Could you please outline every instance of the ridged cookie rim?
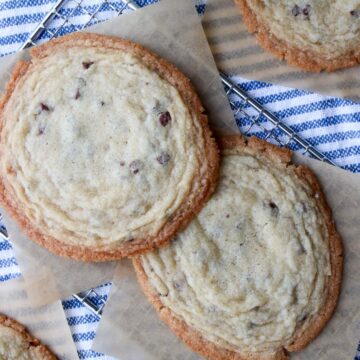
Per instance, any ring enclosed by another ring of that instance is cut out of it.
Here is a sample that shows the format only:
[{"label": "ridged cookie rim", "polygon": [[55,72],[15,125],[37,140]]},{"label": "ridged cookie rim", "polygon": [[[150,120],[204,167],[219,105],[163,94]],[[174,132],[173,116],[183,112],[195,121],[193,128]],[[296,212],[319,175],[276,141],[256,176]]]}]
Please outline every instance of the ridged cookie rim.
[{"label": "ridged cookie rim", "polygon": [[289,44],[284,41],[279,39],[272,33],[270,31],[266,25],[259,21],[256,15],[251,9],[248,4],[249,0],[234,0],[242,15],[243,19],[248,31],[254,34],[260,46],[274,55],[281,60],[285,60],[288,64],[296,66],[306,71],[313,72],[319,72],[323,71],[327,72],[331,72],[345,68],[356,66],[360,63],[360,49],[356,52],[352,50],[342,56],[331,59],[324,56],[321,56],[310,49],[300,49]]},{"label": "ridged cookie rim", "polygon": [[[201,209],[215,189],[219,170],[219,155],[216,143],[208,124],[208,118],[197,94],[188,78],[172,64],[141,45],[118,37],[89,33],[78,32],[52,40],[42,45],[33,48],[30,53],[32,58],[30,62],[20,60],[15,66],[10,79],[0,100],[0,134],[4,125],[3,110],[6,105],[18,83],[25,74],[32,62],[45,57],[57,48],[70,48],[76,46],[106,47],[114,50],[119,49],[130,52],[136,56],[140,57],[147,66],[177,88],[183,100],[189,109],[196,117],[202,128],[205,148],[201,149],[203,156],[203,164],[207,163],[207,169],[206,176],[199,173],[192,184],[192,190],[171,219],[161,229],[157,235],[145,238],[138,238],[116,247],[112,246],[94,247],[70,245],[42,233],[40,229],[35,228],[27,218],[22,214],[21,209],[8,195],[4,174],[0,174],[0,201],[11,215],[25,232],[28,237],[55,254],[72,258],[77,260],[97,262],[115,260],[148,251],[165,244],[179,231],[186,226]],[[187,199],[195,195],[193,203],[189,203]]]},{"label": "ridged cookie rim", "polygon": [[290,150],[278,147],[255,137],[247,138],[240,135],[227,135],[218,140],[220,151],[225,150],[247,149],[250,153],[266,157],[276,164],[292,171],[300,178],[309,184],[317,197],[318,205],[325,222],[329,236],[329,246],[331,270],[332,274],[327,284],[327,296],[325,302],[320,311],[307,322],[305,327],[299,327],[293,337],[290,345],[279,348],[276,353],[234,352],[218,346],[204,338],[199,331],[190,326],[183,320],[173,314],[169,308],[163,305],[160,298],[154,291],[142,266],[140,256],[133,258],[133,263],[139,284],[150,302],[155,308],[161,318],[179,338],[193,350],[211,360],[284,360],[289,359],[288,354],[303,349],[317,337],[331,318],[335,310],[340,293],[343,267],[343,251],[341,238],[336,230],[331,210],[327,204],[324,194],[316,177],[308,167],[301,165],[291,164],[292,154]]}]

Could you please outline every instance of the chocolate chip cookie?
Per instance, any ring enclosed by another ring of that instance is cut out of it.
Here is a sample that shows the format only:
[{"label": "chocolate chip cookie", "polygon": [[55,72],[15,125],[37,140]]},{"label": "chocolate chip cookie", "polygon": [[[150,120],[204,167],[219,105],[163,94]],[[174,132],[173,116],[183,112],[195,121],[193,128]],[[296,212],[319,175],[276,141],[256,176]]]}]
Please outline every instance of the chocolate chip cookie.
[{"label": "chocolate chip cookie", "polygon": [[315,177],[308,168],[291,164],[291,152],[277,147],[255,138],[246,139],[237,135],[223,138],[221,142],[222,156],[219,186],[210,200],[190,225],[167,246],[134,258],[134,265],[142,288],[164,322],[190,347],[209,359],[255,360],[288,359],[289,353],[303,349],[318,335],[332,315],[336,305],[340,289],[342,272],[342,245],[323,194]]},{"label": "chocolate chip cookie", "polygon": [[333,71],[338,69],[357,65],[360,60],[360,4],[356,1],[330,0],[283,0],[279,1],[269,0],[235,0],[243,16],[244,21],[249,31],[255,34],[260,45],[278,57],[285,60],[289,63],[309,71]]},{"label": "chocolate chip cookie", "polygon": [[17,221],[31,239],[57,254],[88,261],[101,261],[115,259],[152,249],[167,242],[194,217],[214,190],[218,173],[218,150],[207,123],[207,117],[199,99],[189,80],[175,67],[138,44],[122,39],[95,34],[77,33],[47,43],[31,50],[32,61],[17,64],[0,103],[0,201]]}]

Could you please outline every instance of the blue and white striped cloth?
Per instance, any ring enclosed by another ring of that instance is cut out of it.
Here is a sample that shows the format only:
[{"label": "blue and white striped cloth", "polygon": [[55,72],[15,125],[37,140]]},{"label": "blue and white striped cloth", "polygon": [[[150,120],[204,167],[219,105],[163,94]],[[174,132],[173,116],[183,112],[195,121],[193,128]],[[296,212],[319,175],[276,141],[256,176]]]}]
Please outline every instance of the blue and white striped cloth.
[{"label": "blue and white striped cloth", "polygon": [[[360,173],[360,104],[347,100],[322,96],[305,91],[292,89],[255,81],[249,81],[236,76],[234,80],[240,84],[249,94],[258,100],[293,129],[341,167],[350,171]],[[21,45],[54,4],[57,0],[0,0],[0,56],[15,52]],[[109,357],[96,353],[91,350],[92,341],[95,336],[98,319],[75,299],[70,298],[63,301],[63,305],[72,334],[80,359],[111,359]],[[68,0],[60,13],[65,17],[71,15],[71,23],[66,24],[61,34],[76,30],[90,18],[87,12],[93,13],[98,7],[102,0],[83,0],[85,10],[72,11],[77,6],[74,0]],[[0,281],[5,281],[19,276],[19,268],[10,243],[6,241],[0,241]],[[109,4],[117,8],[121,6],[121,0],[112,0],[100,9],[98,19],[102,21],[115,15]],[[98,292],[106,298],[111,285],[107,284],[99,287]],[[196,0],[197,8],[200,13],[204,11],[206,0]],[[53,31],[62,23],[63,19],[57,19],[50,26]],[[156,1],[154,0],[138,0],[137,4],[143,6]],[[360,360],[360,349],[356,360]],[[300,150],[295,147],[295,151]]]}]

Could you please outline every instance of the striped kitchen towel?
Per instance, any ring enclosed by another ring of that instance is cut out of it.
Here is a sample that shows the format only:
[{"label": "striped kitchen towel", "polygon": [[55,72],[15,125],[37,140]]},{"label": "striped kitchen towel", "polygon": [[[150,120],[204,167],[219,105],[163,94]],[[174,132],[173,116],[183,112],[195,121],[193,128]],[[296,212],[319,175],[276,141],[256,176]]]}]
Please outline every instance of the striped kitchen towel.
[{"label": "striped kitchen towel", "polygon": [[[322,96],[306,91],[287,88],[256,81],[247,80],[240,77],[234,77],[233,80],[308,141],[338,165],[352,172],[360,172],[360,104],[348,100]],[[29,35],[58,0],[0,0],[0,56],[13,53],[26,41]],[[59,34],[65,34],[79,29],[90,20],[92,13],[97,12],[96,17],[91,19],[90,24],[113,17],[123,4],[120,0],[108,0],[104,2],[100,0],[66,0],[63,8],[59,11],[60,15],[50,24],[49,29],[53,34],[61,24],[63,26]],[[91,345],[96,333],[99,319],[72,297],[63,301],[63,305],[72,334],[77,347],[80,359],[109,359],[111,358],[91,351]],[[19,276],[19,270],[10,242],[0,239],[0,281],[6,281],[15,277]],[[106,284],[96,289],[106,300],[111,284]],[[206,0],[197,0],[196,5],[199,13],[204,11]],[[156,1],[150,0],[137,0],[138,5],[143,6]],[[243,119],[239,116],[237,121],[241,129],[246,128]],[[47,31],[41,36],[41,41],[45,41],[52,35]],[[255,128],[253,133],[262,136]],[[299,148],[293,145],[293,150],[299,151]],[[237,98],[232,99],[236,104]],[[69,17],[70,21],[64,21]]]}]

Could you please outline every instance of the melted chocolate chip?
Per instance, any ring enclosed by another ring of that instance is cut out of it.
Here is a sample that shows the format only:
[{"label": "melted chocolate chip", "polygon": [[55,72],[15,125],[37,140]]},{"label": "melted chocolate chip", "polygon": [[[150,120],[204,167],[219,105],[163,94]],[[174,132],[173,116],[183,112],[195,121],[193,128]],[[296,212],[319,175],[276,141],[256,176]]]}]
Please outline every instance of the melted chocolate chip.
[{"label": "melted chocolate chip", "polygon": [[168,125],[171,120],[171,116],[169,112],[167,111],[162,113],[161,113],[159,117],[160,124],[164,127]]},{"label": "melted chocolate chip", "polygon": [[295,304],[298,302],[298,292],[297,285],[295,285],[292,290],[292,295],[293,299],[292,303]]},{"label": "melted chocolate chip", "polygon": [[123,166],[121,167],[125,166],[125,161],[120,161],[119,165],[120,163],[120,166]]},{"label": "melted chocolate chip", "polygon": [[93,62],[82,62],[82,64],[83,68],[87,70],[88,69],[95,63]]},{"label": "melted chocolate chip", "polygon": [[352,10],[351,12],[350,10],[350,15],[356,18],[359,18],[360,16],[360,11],[358,10]]},{"label": "melted chocolate chip", "polygon": [[309,5],[308,3],[305,7],[301,8],[300,6],[296,5],[295,4],[291,11],[292,15],[296,17],[302,14],[303,15],[305,20],[309,20],[310,13],[311,7],[310,3]]},{"label": "melted chocolate chip", "polygon": [[278,216],[279,210],[278,206],[273,202],[269,202],[268,205],[270,207],[272,215],[276,217]]},{"label": "melted chocolate chip", "polygon": [[40,103],[41,110],[44,111],[50,111],[50,110],[49,106],[44,103]]},{"label": "melted chocolate chip", "polygon": [[299,6],[297,5],[295,5],[292,9],[292,15],[296,17],[297,16],[301,13],[301,10]]},{"label": "melted chocolate chip", "polygon": [[230,217],[230,214],[226,214],[225,217],[228,218]]},{"label": "melted chocolate chip", "polygon": [[105,105],[105,102],[104,101],[100,101],[100,105],[103,106]]},{"label": "melted chocolate chip", "polygon": [[141,168],[142,168],[143,164],[141,160],[136,160],[132,161],[129,165],[130,171],[134,174],[140,173],[139,172]]},{"label": "melted chocolate chip", "polygon": [[308,4],[302,11],[303,14],[306,20],[309,20],[310,11],[311,7],[312,6]]},{"label": "melted chocolate chip", "polygon": [[75,95],[75,100],[78,100],[81,96],[79,89],[78,89]]},{"label": "melted chocolate chip", "polygon": [[165,153],[161,153],[156,159],[161,165],[168,165],[166,164],[170,161],[171,157],[169,154]]}]

